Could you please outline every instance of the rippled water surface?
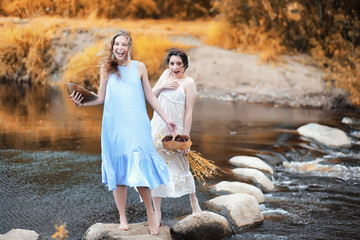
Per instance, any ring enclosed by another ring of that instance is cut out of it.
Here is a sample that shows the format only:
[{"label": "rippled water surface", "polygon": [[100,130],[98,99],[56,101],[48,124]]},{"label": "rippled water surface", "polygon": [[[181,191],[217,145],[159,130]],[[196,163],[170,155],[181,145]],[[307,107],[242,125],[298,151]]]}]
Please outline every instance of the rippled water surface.
[{"label": "rippled water surface", "polygon": [[[274,193],[265,194],[266,200],[261,206],[265,219],[262,223],[244,228],[234,228],[236,234],[231,239],[360,239],[360,147],[356,144],[360,125],[360,113],[355,111],[334,111],[284,108],[261,104],[221,102],[201,99],[196,104],[193,121],[192,133],[193,149],[198,151],[224,169],[235,168],[227,162],[231,157],[239,155],[258,156],[273,166],[275,170],[272,180],[275,185]],[[64,87],[48,88],[2,85],[0,91],[0,235],[14,228],[31,229],[46,237],[50,237],[55,231],[54,224],[59,220],[66,221],[70,239],[80,239],[88,228],[97,222],[114,223],[118,221],[118,215],[112,195],[101,182],[100,134],[101,128],[102,106],[83,108],[76,108],[67,97]],[[297,135],[296,128],[310,122],[314,122],[343,129],[351,138],[353,143],[350,148],[330,149]],[[163,204],[163,219],[165,224],[173,225],[177,218],[191,213],[188,196],[177,199],[164,199]],[[144,207],[134,189],[128,189],[127,215],[131,223],[146,220]],[[236,177],[229,174],[224,174],[208,181],[209,186],[197,185],[197,195],[204,210],[216,211],[208,208],[205,202],[219,194],[208,187],[223,180],[236,181]],[[353,120],[348,124],[342,123],[344,117]]]}]

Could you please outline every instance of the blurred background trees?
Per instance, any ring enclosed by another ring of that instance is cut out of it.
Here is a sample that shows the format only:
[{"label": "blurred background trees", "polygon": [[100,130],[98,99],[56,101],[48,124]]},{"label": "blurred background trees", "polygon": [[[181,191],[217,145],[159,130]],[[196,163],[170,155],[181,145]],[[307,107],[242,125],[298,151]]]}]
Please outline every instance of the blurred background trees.
[{"label": "blurred background trees", "polygon": [[122,18],[129,17],[138,19],[151,18],[157,19],[162,18],[175,18],[185,20],[192,20],[198,18],[206,17],[210,15],[212,4],[212,0],[201,0],[197,1],[185,0],[120,0],[39,0],[35,1],[31,0],[1,0],[0,12],[6,16],[29,17],[43,15],[56,15],[64,17],[82,17],[94,14],[98,17],[113,19],[111,18]]},{"label": "blurred background trees", "polygon": [[355,105],[360,106],[360,20],[360,0],[284,0],[280,1],[260,0],[202,0],[196,1],[184,0],[47,0],[0,0],[0,14],[5,17],[10,16],[14,17],[27,18],[42,16],[57,16],[69,18],[86,18],[90,16],[100,19],[172,19],[184,21],[189,21],[189,26],[193,23],[188,20],[207,19],[211,24],[205,36],[200,36],[207,44],[246,53],[258,54],[262,61],[280,62],[283,55],[306,54],[312,58],[313,62],[308,64],[316,65],[326,73],[324,80],[330,86],[335,85],[346,89],[352,94],[352,100]]}]

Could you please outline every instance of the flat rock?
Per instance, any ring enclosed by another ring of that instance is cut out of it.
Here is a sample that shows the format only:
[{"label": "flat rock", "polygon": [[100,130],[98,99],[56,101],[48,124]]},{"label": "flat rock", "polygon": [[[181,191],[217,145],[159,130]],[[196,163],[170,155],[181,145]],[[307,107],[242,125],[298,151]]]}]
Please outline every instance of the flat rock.
[{"label": "flat rock", "polygon": [[242,168],[237,168],[232,170],[232,171],[236,176],[237,178],[246,182],[251,182],[255,185],[260,187],[261,188],[263,192],[272,192],[274,189],[274,184],[266,177],[264,173],[256,169]]},{"label": "flat rock", "polygon": [[83,240],[136,240],[140,239],[153,240],[172,240],[169,226],[161,226],[158,235],[151,235],[149,231],[148,226],[145,226],[145,222],[140,223],[129,224],[129,230],[127,231],[122,230],[118,229],[119,224],[111,224],[97,223],[93,225],[88,229],[84,235]]},{"label": "flat rock", "polygon": [[245,183],[241,182],[235,182],[237,181],[231,182],[227,181],[223,181],[221,182],[216,184],[212,187],[217,191],[224,191],[232,193],[244,193],[249,194],[255,197],[258,202],[258,203],[262,203],[266,200],[265,199],[263,192],[258,188],[250,184]]},{"label": "flat rock", "polygon": [[40,237],[40,235],[36,233],[36,232],[32,230],[18,229],[13,229],[8,232],[4,234],[0,234],[0,240],[38,240]]},{"label": "flat rock", "polygon": [[230,163],[238,167],[251,168],[257,169],[263,172],[269,173],[270,174],[274,174],[274,172],[271,166],[270,166],[261,159],[257,157],[247,156],[236,156],[229,159]]},{"label": "flat rock", "polygon": [[263,221],[264,217],[262,213],[259,205],[256,198],[248,194],[240,193],[232,194],[217,197],[208,201],[209,205],[215,208],[226,208],[229,212],[230,216],[238,227],[254,224],[254,223]]},{"label": "flat rock", "polygon": [[339,129],[326,126],[315,123],[309,123],[298,128],[297,130],[300,135],[313,139],[329,147],[347,147],[351,145],[351,142],[345,132]]}]

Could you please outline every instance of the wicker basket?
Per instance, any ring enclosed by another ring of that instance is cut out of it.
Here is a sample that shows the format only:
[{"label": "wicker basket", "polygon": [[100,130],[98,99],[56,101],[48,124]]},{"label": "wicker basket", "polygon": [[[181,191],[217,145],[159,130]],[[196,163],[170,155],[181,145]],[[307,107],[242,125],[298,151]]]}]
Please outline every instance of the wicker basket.
[{"label": "wicker basket", "polygon": [[192,144],[191,140],[190,140],[189,136],[185,135],[178,135],[174,137],[171,135],[167,135],[162,138],[162,140],[163,148],[169,150],[184,150],[189,149]]}]

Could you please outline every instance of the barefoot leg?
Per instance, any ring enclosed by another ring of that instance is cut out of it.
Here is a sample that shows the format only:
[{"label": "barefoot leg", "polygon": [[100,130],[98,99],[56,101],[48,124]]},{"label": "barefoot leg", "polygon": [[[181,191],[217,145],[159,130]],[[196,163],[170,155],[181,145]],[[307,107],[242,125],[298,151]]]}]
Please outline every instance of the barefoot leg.
[{"label": "barefoot leg", "polygon": [[190,194],[190,201],[193,213],[193,217],[201,217],[201,209],[199,205],[197,197],[196,197],[195,193],[191,193],[193,194]]},{"label": "barefoot leg", "polygon": [[126,209],[125,211],[126,205],[127,191],[126,186],[117,186],[116,190],[113,191],[113,193],[116,205],[118,209],[120,217],[120,224],[119,229],[126,230],[130,229],[129,228],[126,215]]},{"label": "barefoot leg", "polygon": [[154,206],[156,219],[160,226],[161,222],[161,197],[154,197],[153,200],[153,204]]},{"label": "barefoot leg", "polygon": [[145,187],[137,187],[137,189],[144,203],[146,208],[146,212],[149,226],[150,234],[154,235],[158,235],[159,231],[159,224],[157,220],[156,219],[155,213],[152,207],[151,191],[149,188]]}]

